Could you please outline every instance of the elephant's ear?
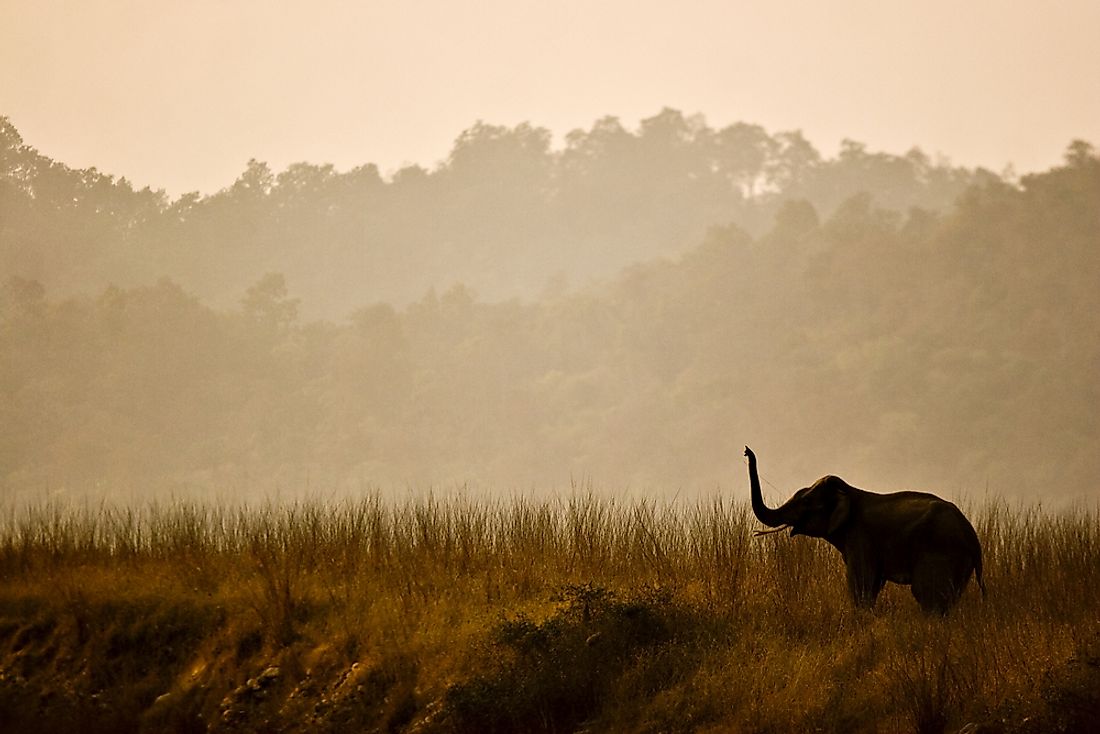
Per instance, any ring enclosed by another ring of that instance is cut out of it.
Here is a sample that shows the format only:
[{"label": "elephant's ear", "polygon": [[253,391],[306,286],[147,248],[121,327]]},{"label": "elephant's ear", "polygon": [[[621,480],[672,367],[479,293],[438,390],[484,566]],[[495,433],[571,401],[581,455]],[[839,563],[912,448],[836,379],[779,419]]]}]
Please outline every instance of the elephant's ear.
[{"label": "elephant's ear", "polygon": [[846,487],[840,487],[837,492],[837,502],[829,518],[827,535],[831,535],[838,530],[848,518],[850,510],[850,498]]}]

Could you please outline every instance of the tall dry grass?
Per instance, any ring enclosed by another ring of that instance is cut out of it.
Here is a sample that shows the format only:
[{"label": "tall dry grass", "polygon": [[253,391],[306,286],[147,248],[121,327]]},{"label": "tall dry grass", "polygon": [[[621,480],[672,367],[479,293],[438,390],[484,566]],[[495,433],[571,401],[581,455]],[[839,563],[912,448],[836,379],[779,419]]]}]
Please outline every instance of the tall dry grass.
[{"label": "tall dry grass", "polygon": [[947,619],[926,617],[903,587],[888,586],[873,613],[851,608],[838,553],[821,541],[780,535],[753,537],[754,521],[744,505],[717,498],[696,504],[619,501],[585,492],[556,499],[496,501],[428,496],[395,504],[372,496],[360,501],[233,507],[186,503],[139,508],[42,506],[7,511],[0,528],[0,715],[44,730],[77,712],[91,730],[230,729],[338,730],[342,727],[423,731],[698,731],[947,731],[973,723],[1025,731],[1075,724],[1096,713],[1094,662],[1100,655],[1100,518],[1094,508],[1055,514],[991,501],[971,511],[986,557],[987,598],[973,584]]}]

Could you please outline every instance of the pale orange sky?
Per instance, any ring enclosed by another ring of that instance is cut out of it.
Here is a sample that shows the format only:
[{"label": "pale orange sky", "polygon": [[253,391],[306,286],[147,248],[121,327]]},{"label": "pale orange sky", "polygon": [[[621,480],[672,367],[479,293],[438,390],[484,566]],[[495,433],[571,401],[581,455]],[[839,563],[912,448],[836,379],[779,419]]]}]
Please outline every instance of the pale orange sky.
[{"label": "pale orange sky", "polygon": [[333,162],[342,170],[373,161],[387,174],[407,162],[431,166],[447,155],[455,136],[478,120],[511,126],[527,120],[561,135],[610,113],[630,127],[666,106],[704,116],[715,127],[746,120],[772,131],[800,129],[828,156],[846,136],[900,154],[915,145],[963,165],[1001,169],[1010,162],[1022,173],[1054,166],[1073,137],[1100,144],[1100,1],[1059,2],[784,0],[770,2],[509,0],[425,1],[123,0],[0,0],[0,110],[40,152],[75,167],[91,166],[176,195],[189,190],[214,191],[232,182],[252,156],[280,170],[292,161]]}]

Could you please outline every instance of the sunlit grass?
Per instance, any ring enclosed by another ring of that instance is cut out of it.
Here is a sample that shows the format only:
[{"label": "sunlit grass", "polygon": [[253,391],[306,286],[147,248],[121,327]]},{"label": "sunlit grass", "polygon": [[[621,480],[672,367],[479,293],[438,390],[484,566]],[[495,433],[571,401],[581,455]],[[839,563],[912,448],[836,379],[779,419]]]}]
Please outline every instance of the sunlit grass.
[{"label": "sunlit grass", "polygon": [[[719,499],[691,504],[619,501],[584,492],[555,499],[499,501],[429,497],[393,503],[372,496],[358,501],[233,507],[186,503],[138,508],[41,506],[6,512],[0,532],[0,714],[49,728],[32,690],[53,689],[46,711],[119,725],[142,718],[173,729],[204,721],[261,727],[263,720],[323,730],[341,722],[362,728],[449,730],[714,730],[941,731],[976,721],[1023,729],[1091,714],[1075,688],[1097,682],[1078,663],[1100,653],[1100,518],[1092,508],[1060,514],[990,502],[971,512],[984,547],[988,598],[971,583],[958,608],[946,619],[925,617],[905,588],[889,586],[872,613],[851,608],[838,553],[821,541],[777,535],[753,538],[754,521],[745,506]],[[274,665],[279,677],[253,699],[248,684]]]}]

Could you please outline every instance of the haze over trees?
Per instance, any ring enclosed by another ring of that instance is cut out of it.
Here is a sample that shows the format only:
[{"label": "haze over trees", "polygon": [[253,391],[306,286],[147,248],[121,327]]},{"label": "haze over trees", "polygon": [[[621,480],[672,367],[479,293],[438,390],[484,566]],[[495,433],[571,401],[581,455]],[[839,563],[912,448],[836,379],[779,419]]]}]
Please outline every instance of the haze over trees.
[{"label": "haze over trees", "polygon": [[1073,142],[1061,167],[1015,179],[935,162],[917,149],[898,157],[846,141],[835,158],[824,157],[796,132],[774,133],[742,123],[714,130],[701,119],[666,109],[631,131],[611,117],[569,134],[557,150],[545,129],[478,124],[460,135],[448,159],[431,170],[411,166],[385,178],[370,164],[345,172],[303,162],[278,173],[253,160],[233,185],[212,195],[187,194],[175,200],[97,171],[70,169],[26,145],[11,122],[0,118],[0,479],[9,495],[61,490],[149,496],[169,491],[335,491],[471,483],[503,491],[567,487],[572,480],[670,495],[741,486],[740,445],[751,442],[784,490],[831,471],[867,488],[1054,498],[1096,494],[1100,462],[1100,161],[1090,144]]},{"label": "haze over trees", "polygon": [[741,123],[718,129],[668,108],[631,131],[611,116],[566,136],[562,149],[552,149],[550,132],[524,124],[512,129],[479,123],[459,135],[448,158],[432,170],[410,165],[385,179],[373,164],[338,173],[331,165],[295,164],[278,173],[253,159],[232,185],[212,195],[186,194],[173,201],[160,192],[133,189],[128,182],[92,169],[74,170],[24,144],[12,123],[0,117],[0,172],[5,219],[0,261],[2,271],[42,282],[58,295],[148,284],[165,275],[214,306],[235,306],[242,292],[266,271],[286,273],[309,315],[337,318],[376,300],[405,306],[428,292],[462,282],[487,300],[537,296],[549,284],[583,285],[592,278],[611,276],[633,262],[684,253],[698,243],[712,225],[734,223],[755,235],[766,231],[783,200],[806,199],[825,217],[855,193],[872,191],[876,206],[904,212],[913,207],[942,211],[969,185],[994,176],[936,163],[916,148],[902,157],[872,152],[848,140],[836,158],[825,159],[797,132],[768,133],[758,126]]}]

